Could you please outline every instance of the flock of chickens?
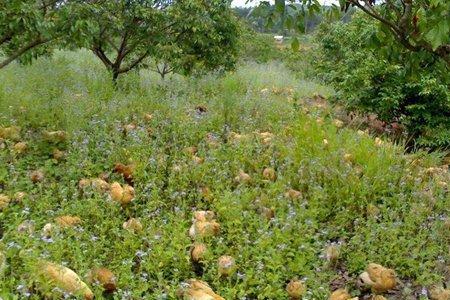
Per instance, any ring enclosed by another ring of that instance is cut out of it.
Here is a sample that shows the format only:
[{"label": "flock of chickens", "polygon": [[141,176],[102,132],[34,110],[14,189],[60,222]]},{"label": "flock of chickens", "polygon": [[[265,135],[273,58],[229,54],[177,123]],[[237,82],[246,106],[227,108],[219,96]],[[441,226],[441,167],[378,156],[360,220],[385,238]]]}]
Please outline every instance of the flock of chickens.
[{"label": "flock of chickens", "polygon": [[[117,278],[115,274],[106,268],[95,268],[90,271],[86,283],[72,270],[64,266],[47,261],[40,261],[38,269],[40,274],[50,286],[57,287],[68,293],[81,296],[87,299],[93,299],[94,295],[89,285],[98,284],[107,292],[114,292],[117,288]],[[117,163],[114,168],[114,172],[122,175],[126,185],[118,182],[109,183],[103,178],[86,178],[79,180],[78,187],[82,190],[88,187],[109,195],[111,199],[123,206],[130,204],[135,198],[135,191],[133,187],[133,178],[134,166]],[[192,223],[188,233],[193,242],[190,251],[190,257],[193,265],[201,263],[207,250],[207,245],[197,241],[209,236],[215,236],[220,234],[220,225],[213,211],[194,211]],[[398,282],[395,271],[378,264],[370,263],[365,270],[359,277],[360,288],[366,291],[370,290],[372,294],[371,299],[376,300],[386,299],[383,294],[396,288]],[[224,298],[215,293],[207,283],[198,279],[190,279],[182,283],[176,294],[182,299],[199,300],[219,300]],[[12,150],[19,154],[27,152],[27,143],[20,140],[20,128],[13,126],[0,128],[0,145],[3,140],[18,141],[12,145]],[[42,229],[43,236],[50,237],[57,228],[73,227],[82,222],[78,216],[65,215],[55,218],[53,223],[47,223]],[[234,258],[226,255],[218,258],[217,263],[217,271],[220,276],[225,277],[232,276],[239,268]],[[295,278],[286,285],[286,295],[291,299],[302,299],[308,289],[305,283]],[[12,197],[0,193],[0,211],[16,201],[21,201],[26,193],[17,193]],[[359,297],[352,297],[346,289],[339,289],[331,292],[329,300],[355,300]],[[441,300],[450,299],[450,289],[436,288],[430,292],[430,299],[435,300]],[[131,218],[123,224],[123,228],[132,232],[139,232],[143,230],[143,226],[138,219]],[[64,141],[68,135],[63,131],[44,132],[44,138],[53,141]],[[335,246],[331,246],[327,249],[326,257],[330,262],[337,261],[339,254],[339,249]],[[241,169],[234,179],[238,183],[244,184],[252,181],[252,177]],[[272,168],[265,168],[262,174],[265,180],[272,181],[276,180],[276,171]],[[45,176],[42,171],[37,170],[30,173],[30,178],[33,183],[41,182]],[[203,160],[196,156],[196,147],[190,147],[184,150],[191,155],[194,162],[201,164]],[[269,143],[274,135],[269,132],[258,133],[263,143]],[[286,197],[293,199],[301,197],[301,192],[291,189],[286,192]],[[65,153],[58,149],[54,149],[53,157],[58,160],[63,158]],[[0,272],[5,266],[6,262],[5,255],[0,252]],[[230,139],[237,140],[245,139],[245,135],[230,133]],[[30,229],[27,224],[21,224],[20,230],[26,231]],[[274,212],[268,209],[262,213],[270,217]],[[132,125],[126,125],[123,130],[128,131],[133,130]],[[153,116],[146,114],[144,119],[149,120]],[[342,127],[341,123],[337,119],[335,126]],[[324,146],[327,147],[328,141],[324,140]],[[376,143],[381,143],[379,138]],[[347,161],[352,157],[346,157]]]}]

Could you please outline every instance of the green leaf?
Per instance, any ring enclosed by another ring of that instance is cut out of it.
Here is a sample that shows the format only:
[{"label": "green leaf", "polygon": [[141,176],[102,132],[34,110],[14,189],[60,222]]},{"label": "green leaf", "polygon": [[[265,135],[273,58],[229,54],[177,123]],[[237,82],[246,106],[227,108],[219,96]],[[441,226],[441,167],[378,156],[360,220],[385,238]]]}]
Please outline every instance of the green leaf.
[{"label": "green leaf", "polygon": [[433,50],[435,50],[440,46],[445,43],[448,38],[450,29],[450,25],[448,24],[447,20],[444,20],[440,22],[426,34],[426,39],[431,43]]},{"label": "green leaf", "polygon": [[277,12],[282,13],[284,13],[285,9],[285,0],[275,0],[275,7],[277,11]]}]

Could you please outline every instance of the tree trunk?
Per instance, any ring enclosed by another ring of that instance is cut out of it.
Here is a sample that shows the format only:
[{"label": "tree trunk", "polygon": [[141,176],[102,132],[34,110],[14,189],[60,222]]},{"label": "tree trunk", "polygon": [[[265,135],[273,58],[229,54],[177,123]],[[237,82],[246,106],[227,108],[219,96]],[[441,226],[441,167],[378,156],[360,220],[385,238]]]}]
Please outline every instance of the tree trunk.
[{"label": "tree trunk", "polygon": [[112,80],[115,87],[117,85],[117,81],[120,74],[119,69],[115,68],[113,69],[112,70]]}]

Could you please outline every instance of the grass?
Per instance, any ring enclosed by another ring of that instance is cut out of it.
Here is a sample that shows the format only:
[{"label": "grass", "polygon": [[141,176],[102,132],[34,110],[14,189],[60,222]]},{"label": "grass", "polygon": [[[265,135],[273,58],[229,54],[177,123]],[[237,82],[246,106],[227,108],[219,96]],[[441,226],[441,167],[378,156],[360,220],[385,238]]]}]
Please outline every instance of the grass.
[{"label": "grass", "polygon": [[[333,125],[333,108],[316,106],[304,100],[317,93],[327,96],[333,91],[312,81],[296,79],[281,63],[257,64],[248,63],[223,77],[215,73],[199,78],[173,77],[162,83],[153,73],[130,74],[120,80],[118,91],[113,87],[102,66],[87,52],[58,52],[54,58],[40,59],[32,66],[24,67],[14,65],[0,72],[0,126],[16,125],[22,127],[20,140],[28,143],[28,150],[20,155],[13,150],[14,141],[4,139],[0,152],[0,192],[13,198],[16,192],[26,192],[27,196],[20,202],[12,202],[0,212],[0,249],[7,257],[0,285],[0,296],[4,299],[42,299],[46,294],[36,270],[37,262],[43,259],[68,266],[84,279],[91,268],[102,266],[109,268],[117,276],[119,289],[112,295],[103,295],[101,286],[89,284],[97,298],[132,299],[174,299],[181,283],[190,278],[201,278],[225,299],[287,299],[286,284],[292,278],[302,279],[308,287],[303,299],[326,299],[332,289],[345,285],[355,295],[361,295],[354,281],[370,261],[394,268],[402,285],[386,297],[393,299],[427,299],[421,288],[447,283],[449,262],[448,233],[450,198],[444,183],[449,181],[447,175],[429,168],[440,164],[439,154],[404,154],[402,147],[385,142],[379,146],[371,136]],[[106,173],[107,181],[124,183],[122,177],[112,172],[116,162],[134,163],[135,200],[123,209],[107,195],[90,189],[80,190],[77,183],[83,178],[94,178]],[[189,258],[189,248],[193,243],[188,234],[194,210],[213,210],[221,227],[219,236],[203,239],[208,249],[201,275],[195,273]],[[41,229],[60,215],[80,216],[82,223],[74,227],[57,230],[49,239],[42,236]],[[236,260],[237,274],[225,279],[217,275],[217,259],[223,255],[232,255]],[[45,141],[42,133],[47,130],[65,130],[69,139],[61,144]],[[331,265],[323,256],[328,245],[340,245],[340,256],[337,265]],[[131,233],[121,227],[131,217],[139,219],[144,229],[139,233]],[[233,180],[241,168],[253,178],[249,184],[238,184]],[[205,159],[202,164],[196,164],[183,148],[198,146],[198,156]],[[39,168],[46,175],[42,182],[33,184],[28,174]],[[275,168],[277,177],[275,181],[264,180],[262,173],[265,167]],[[301,191],[301,199],[288,199],[284,193],[291,188]],[[263,143],[256,132],[267,132],[275,134],[271,142]],[[54,147],[66,152],[62,161],[51,158]],[[240,143],[229,139],[231,131],[247,135]],[[17,227],[27,221],[35,229],[21,234]],[[138,126],[126,135],[122,126],[132,123]],[[218,141],[216,147],[206,140],[209,133]],[[274,217],[269,220],[262,212],[273,209]],[[154,117],[147,123],[143,117],[143,113],[151,113]],[[195,108],[201,104],[208,112],[200,114]],[[204,186],[210,188],[209,196],[201,192]]]}]

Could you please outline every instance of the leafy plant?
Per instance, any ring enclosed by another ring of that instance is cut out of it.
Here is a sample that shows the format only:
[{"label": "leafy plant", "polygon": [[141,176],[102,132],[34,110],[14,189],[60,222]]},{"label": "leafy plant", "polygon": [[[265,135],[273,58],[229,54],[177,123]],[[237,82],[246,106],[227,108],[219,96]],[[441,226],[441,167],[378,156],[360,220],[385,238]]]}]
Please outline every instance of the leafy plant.
[{"label": "leafy plant", "polygon": [[336,23],[332,25],[323,25],[317,36],[317,40],[321,47],[321,52],[317,63],[325,80],[332,83],[337,88],[337,100],[349,108],[377,114],[380,119],[386,122],[401,122],[406,126],[411,142],[416,141],[417,145],[437,148],[450,146],[450,142],[448,138],[450,131],[450,94],[448,88],[450,81],[445,64],[426,51],[418,52],[412,52],[384,43],[386,35],[381,31],[371,19],[361,15],[356,15],[351,23]]},{"label": "leafy plant", "polygon": [[176,71],[180,73],[188,73],[196,68],[214,69],[223,66],[227,68],[233,67],[238,29],[233,23],[234,19],[232,15],[227,1],[217,0],[208,2],[201,0],[164,1],[160,0],[132,1],[117,1],[97,2],[82,3],[79,7],[77,19],[88,20],[93,25],[73,40],[76,45],[89,48],[100,60],[111,73],[114,82],[122,74],[139,67],[145,67],[147,58],[151,57],[170,66],[165,68],[163,74],[169,71]]},{"label": "leafy plant", "polygon": [[19,58],[23,61],[29,62],[34,57],[45,52],[45,48],[39,47],[64,35],[72,8],[72,1],[58,0],[6,0],[0,2],[0,56],[4,56],[0,63],[0,69],[6,66],[15,60]]}]

